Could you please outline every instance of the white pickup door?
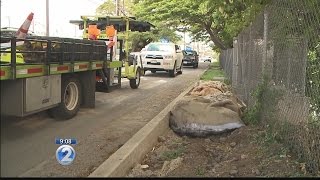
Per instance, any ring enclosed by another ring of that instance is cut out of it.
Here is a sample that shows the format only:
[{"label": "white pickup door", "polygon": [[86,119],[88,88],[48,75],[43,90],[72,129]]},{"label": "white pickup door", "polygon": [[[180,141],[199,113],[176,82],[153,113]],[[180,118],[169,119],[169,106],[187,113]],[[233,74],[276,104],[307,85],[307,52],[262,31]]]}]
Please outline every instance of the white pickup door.
[{"label": "white pickup door", "polygon": [[180,67],[182,64],[183,54],[181,48],[177,45],[175,45],[176,52],[177,62],[177,66],[175,67],[179,68],[180,68]]}]

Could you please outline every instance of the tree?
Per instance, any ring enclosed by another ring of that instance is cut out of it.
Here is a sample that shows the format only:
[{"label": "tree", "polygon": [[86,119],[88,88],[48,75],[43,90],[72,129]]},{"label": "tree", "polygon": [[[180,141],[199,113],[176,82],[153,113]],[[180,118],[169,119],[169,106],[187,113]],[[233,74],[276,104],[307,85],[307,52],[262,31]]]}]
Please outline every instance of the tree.
[{"label": "tree", "polygon": [[[171,42],[176,42],[182,38],[176,34],[175,33],[174,31],[170,30],[169,31],[165,29],[161,28],[157,28],[149,32],[141,32],[143,33],[137,32],[131,32],[129,36],[129,40],[131,43],[131,51],[135,52],[140,51],[141,51],[141,49],[151,42],[159,41],[161,38],[165,38]],[[158,24],[157,23],[158,27],[163,27],[162,25]]]},{"label": "tree", "polygon": [[225,49],[232,46],[233,37],[235,37],[253,18],[266,4],[269,0],[236,0],[238,1],[230,0],[196,0],[198,1],[190,0],[173,0],[169,1],[165,0],[140,0],[134,7],[134,11],[137,17],[153,22],[161,22],[171,27],[177,28],[179,26],[190,26],[190,30],[193,35],[193,38],[199,40],[212,40],[218,48]]},{"label": "tree", "polygon": [[[96,14],[98,15],[105,16],[109,15],[115,16],[116,14],[116,2],[113,0],[106,0],[104,3],[99,6],[96,10]],[[122,15],[124,14],[128,16],[132,16],[133,15],[133,11],[132,8],[133,4],[132,0],[124,0],[124,2],[122,0],[118,0],[119,2],[119,9],[120,13],[118,14]],[[123,6],[124,3],[124,7]]]},{"label": "tree", "polygon": [[[162,38],[165,38],[172,42],[175,42],[182,38],[175,33],[175,29],[171,28],[162,28],[167,26],[168,25],[162,22],[154,22],[151,24],[155,25],[155,28],[149,32],[142,32],[144,33],[137,32],[133,32],[129,33],[129,44],[131,44],[130,50],[133,51],[140,51],[144,46],[153,41],[158,41]],[[100,5],[96,10],[96,14],[102,16],[108,16],[112,15],[112,16],[116,15],[116,5],[114,1],[112,0],[107,0],[107,1]],[[120,11],[121,11],[120,15],[123,15],[123,11],[126,16],[135,16],[136,12],[133,7],[134,7],[134,5],[138,3],[138,1],[126,0],[125,0],[124,4],[125,8],[121,7],[124,5],[122,3],[118,3],[120,4]],[[137,19],[142,20],[144,19],[139,18]]]},{"label": "tree", "polygon": [[114,1],[110,0],[107,0],[96,9],[96,15],[102,16],[109,15],[116,15],[116,4],[112,2]]}]

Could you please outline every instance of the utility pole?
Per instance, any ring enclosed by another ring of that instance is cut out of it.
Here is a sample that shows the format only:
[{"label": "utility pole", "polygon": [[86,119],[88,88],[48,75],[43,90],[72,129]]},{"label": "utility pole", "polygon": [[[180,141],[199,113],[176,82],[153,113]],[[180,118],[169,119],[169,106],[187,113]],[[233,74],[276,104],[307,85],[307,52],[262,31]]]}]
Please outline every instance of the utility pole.
[{"label": "utility pole", "polygon": [[199,47],[200,41],[197,41],[197,45],[196,43],[197,47],[197,51],[199,54]]},{"label": "utility pole", "polygon": [[116,0],[116,16],[119,16],[120,12],[119,14],[119,8],[120,4],[119,0]]},{"label": "utility pole", "polygon": [[35,19],[33,19],[32,24],[32,30],[34,33],[35,23]]},{"label": "utility pole", "polygon": [[46,36],[49,36],[49,0],[46,0]]},{"label": "utility pole", "polygon": [[74,32],[74,36],[76,39],[77,35],[77,27],[75,25],[74,29],[75,27]]},{"label": "utility pole", "polygon": [[[122,4],[123,8],[122,6],[123,10],[123,14],[126,15],[124,14],[125,12],[125,0],[123,0],[123,6]],[[127,14],[127,13],[126,12],[126,14]]]},{"label": "utility pole", "polygon": [[10,16],[7,16],[8,20],[8,27],[11,27],[10,18]]},{"label": "utility pole", "polygon": [[184,50],[186,50],[186,39],[185,41],[186,28],[184,28]]}]

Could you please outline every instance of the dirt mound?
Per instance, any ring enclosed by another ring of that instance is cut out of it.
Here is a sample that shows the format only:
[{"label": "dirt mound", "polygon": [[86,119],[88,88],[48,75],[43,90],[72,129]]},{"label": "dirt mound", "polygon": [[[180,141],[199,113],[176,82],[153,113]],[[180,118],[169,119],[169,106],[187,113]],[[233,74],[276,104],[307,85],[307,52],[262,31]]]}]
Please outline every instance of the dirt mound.
[{"label": "dirt mound", "polygon": [[241,101],[228,90],[227,85],[221,82],[215,81],[210,81],[208,82],[201,82],[195,87],[191,91],[188,96],[186,96],[178,102],[171,112],[170,121],[170,126],[173,131],[181,135],[186,135],[202,137],[208,135],[221,133],[230,130],[244,126],[240,118],[244,105]]},{"label": "dirt mound", "polygon": [[210,136],[207,138],[197,138],[181,137],[170,131],[157,140],[161,140],[144,158],[140,164],[136,166],[129,172],[128,177],[233,177],[286,177],[309,176],[306,172],[304,167],[305,163],[298,162],[296,157],[288,152],[282,145],[274,141],[270,142],[265,134],[263,128],[247,126],[236,130],[231,133]]}]

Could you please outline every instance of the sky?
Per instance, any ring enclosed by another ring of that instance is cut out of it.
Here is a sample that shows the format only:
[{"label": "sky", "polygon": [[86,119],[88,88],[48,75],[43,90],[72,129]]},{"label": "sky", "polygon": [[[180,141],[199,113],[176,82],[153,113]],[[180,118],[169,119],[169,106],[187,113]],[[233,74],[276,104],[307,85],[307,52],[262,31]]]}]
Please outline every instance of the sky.
[{"label": "sky", "polygon": [[[97,7],[105,1],[103,0],[49,0],[49,29],[50,36],[69,37],[77,37],[81,36],[81,32],[77,26],[69,23],[70,20],[80,20],[80,15],[94,15]],[[46,0],[1,0],[1,27],[9,27],[19,28],[21,24],[25,21],[30,12],[34,12],[34,18],[29,30],[34,31],[38,35],[45,35],[46,27]]]},{"label": "sky", "polygon": [[[95,15],[95,9],[106,0],[49,0],[49,36],[62,37],[77,38],[81,38],[82,34],[82,31],[78,29],[78,26],[69,23],[70,20],[80,20],[80,15]],[[37,35],[46,35],[46,0],[1,0],[1,27],[10,27],[19,28],[24,21],[31,12],[35,13],[34,14],[34,18],[29,30],[33,31]],[[190,43],[191,39],[188,33],[186,33],[186,43]],[[183,33],[176,33],[183,37]]]},{"label": "sky", "polygon": [[[82,35],[82,31],[78,29],[78,26],[69,23],[70,20],[80,20],[80,15],[94,15],[97,7],[106,0],[49,0],[49,36],[68,37],[78,37]],[[46,29],[46,0],[1,0],[1,27],[10,27],[19,28],[31,11],[34,13],[34,18],[32,23],[29,29],[34,32],[38,35],[45,35]],[[186,35],[186,41],[190,43],[190,39],[188,35]],[[182,36],[183,36],[183,33],[177,33]]]}]

